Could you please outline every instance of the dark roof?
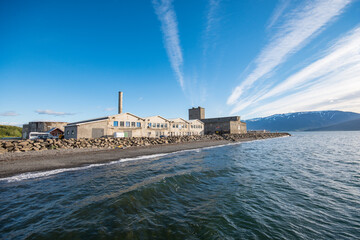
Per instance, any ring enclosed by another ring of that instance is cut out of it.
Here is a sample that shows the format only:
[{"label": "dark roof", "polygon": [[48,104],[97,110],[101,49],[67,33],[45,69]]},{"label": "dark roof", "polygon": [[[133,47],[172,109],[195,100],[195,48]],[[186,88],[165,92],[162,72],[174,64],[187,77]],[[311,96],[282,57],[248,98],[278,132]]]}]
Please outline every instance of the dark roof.
[{"label": "dark roof", "polygon": [[218,122],[223,122],[236,121],[240,121],[240,116],[229,116],[231,117],[226,117],[212,118],[200,119],[201,121],[205,123]]},{"label": "dark roof", "polygon": [[53,131],[57,129],[61,131],[62,133],[63,131],[61,129],[57,128],[53,128],[48,131],[47,132],[47,133],[51,133]]}]

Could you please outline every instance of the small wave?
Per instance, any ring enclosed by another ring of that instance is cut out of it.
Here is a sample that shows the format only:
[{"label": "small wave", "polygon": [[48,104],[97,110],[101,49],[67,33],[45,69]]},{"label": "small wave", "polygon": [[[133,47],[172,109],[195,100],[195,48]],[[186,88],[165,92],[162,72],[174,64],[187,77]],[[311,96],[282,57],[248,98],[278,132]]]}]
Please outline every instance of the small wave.
[{"label": "small wave", "polygon": [[95,167],[110,165],[118,163],[137,160],[144,159],[149,159],[153,158],[162,157],[166,155],[168,155],[168,153],[164,153],[166,154],[155,154],[136,157],[130,158],[126,158],[118,160],[105,163],[93,164],[88,165],[80,167],[66,168],[57,169],[53,170],[37,172],[30,172],[17,175],[11,177],[1,178],[0,177],[0,181],[14,182],[31,179],[45,177],[65,172],[83,170]]},{"label": "small wave", "polygon": [[[202,150],[217,148],[244,143],[245,142],[234,142],[236,143],[231,143],[213,146],[199,148],[195,149],[191,149],[183,150],[167,153],[156,154],[140,156],[131,158],[125,158],[105,163],[92,164],[80,167],[66,168],[57,169],[53,170],[37,172],[32,172],[24,173],[10,177],[0,178],[0,181],[15,182],[32,179],[46,177],[57,174],[65,172],[84,170],[89,168],[105,166],[120,163],[139,160],[148,159],[159,158],[170,155],[176,155],[188,152],[199,152]],[[265,140],[264,138],[260,140]],[[259,141],[258,139],[254,141]]]}]

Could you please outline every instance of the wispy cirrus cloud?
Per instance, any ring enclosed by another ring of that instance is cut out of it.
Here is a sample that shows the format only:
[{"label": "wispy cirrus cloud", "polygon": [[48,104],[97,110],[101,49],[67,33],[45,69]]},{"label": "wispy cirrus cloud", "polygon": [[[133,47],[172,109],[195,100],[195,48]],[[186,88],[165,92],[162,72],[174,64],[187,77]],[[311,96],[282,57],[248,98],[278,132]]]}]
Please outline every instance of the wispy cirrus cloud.
[{"label": "wispy cirrus cloud", "polygon": [[153,0],[152,2],[156,13],[161,23],[161,27],[163,35],[166,50],[173,70],[182,89],[185,89],[184,81],[183,66],[183,56],[180,44],[178,29],[178,24],[176,19],[176,15],[172,5],[172,0]]},{"label": "wispy cirrus cloud", "polygon": [[[358,80],[358,77],[360,73],[360,64],[356,64],[351,67],[325,77],[317,83],[303,91],[297,92],[275,101],[266,104],[254,109],[248,116],[258,113],[262,116],[273,115],[271,114],[280,113],[302,111],[314,111],[334,109],[341,109],[343,110],[359,112],[360,108],[360,84]],[[353,96],[351,100],[348,100],[349,96]]]},{"label": "wispy cirrus cloud", "polygon": [[39,114],[49,115],[58,116],[71,115],[75,115],[75,113],[74,113],[58,112],[50,110],[36,110],[35,112]]},{"label": "wispy cirrus cloud", "polygon": [[284,96],[253,109],[249,115],[260,113],[264,116],[282,112],[313,110],[340,109],[359,112],[360,108],[360,83],[359,79],[360,73],[360,26],[358,26],[343,37],[337,40],[325,53],[323,57],[312,63],[295,73],[263,95],[256,100],[252,101],[248,101],[245,105],[249,105],[258,101],[268,99],[275,96]]},{"label": "wispy cirrus cloud", "polygon": [[290,0],[280,0],[280,1],[279,5],[275,8],[274,12],[269,20],[267,27],[267,29],[268,29],[274,26],[278,20],[284,12],[286,9],[290,4]]},{"label": "wispy cirrus cloud", "polygon": [[315,1],[309,1],[302,7],[296,10],[288,16],[288,18],[280,29],[271,40],[269,44],[263,49],[255,61],[255,68],[232,92],[227,101],[227,104],[231,105],[235,104],[242,95],[247,90],[258,80],[268,76],[288,58],[292,54],[296,52],[308,42],[312,38],[322,31],[335,17],[341,14],[346,6],[350,4],[351,0],[319,0]]},{"label": "wispy cirrus cloud", "polygon": [[218,24],[219,20],[218,12],[221,2],[221,0],[209,0],[208,3],[208,8],[206,18],[206,24],[205,29],[203,35],[204,40],[203,51],[203,55],[206,56],[207,54],[208,48],[211,46],[210,41],[211,37],[215,37],[214,30],[215,26]]},{"label": "wispy cirrus cloud", "polygon": [[8,112],[4,112],[0,113],[0,116],[4,116],[9,117],[18,116],[19,114],[14,111],[6,111]]}]

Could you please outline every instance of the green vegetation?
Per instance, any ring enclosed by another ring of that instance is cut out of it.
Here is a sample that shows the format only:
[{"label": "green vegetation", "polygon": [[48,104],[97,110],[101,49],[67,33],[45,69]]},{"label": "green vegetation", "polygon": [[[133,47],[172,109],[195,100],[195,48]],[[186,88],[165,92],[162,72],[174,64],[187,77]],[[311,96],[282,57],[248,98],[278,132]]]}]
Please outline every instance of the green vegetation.
[{"label": "green vegetation", "polygon": [[22,128],[20,127],[4,125],[0,125],[0,138],[7,137],[21,137],[22,135]]}]

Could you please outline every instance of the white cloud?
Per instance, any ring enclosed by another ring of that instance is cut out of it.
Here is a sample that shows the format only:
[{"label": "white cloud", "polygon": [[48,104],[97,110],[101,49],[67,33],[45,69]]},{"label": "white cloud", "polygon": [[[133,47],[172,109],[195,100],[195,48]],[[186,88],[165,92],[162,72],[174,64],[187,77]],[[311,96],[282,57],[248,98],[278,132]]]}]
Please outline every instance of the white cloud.
[{"label": "white cloud", "polygon": [[203,49],[204,47],[203,54],[204,55],[206,55],[210,44],[210,38],[211,36],[215,37],[215,35],[213,34],[215,26],[218,24],[219,19],[218,15],[218,11],[221,1],[222,0],[209,0],[208,10],[207,12],[206,21],[206,25],[203,37],[204,37],[204,44]]},{"label": "white cloud", "polygon": [[275,8],[274,12],[271,17],[267,26],[267,28],[271,28],[278,20],[285,10],[289,5],[290,4],[290,0],[280,0],[280,4]]},{"label": "white cloud", "polygon": [[9,117],[14,116],[18,116],[19,114],[13,111],[8,111],[6,112],[0,113],[0,116],[11,116]]},{"label": "white cloud", "polygon": [[165,47],[173,70],[182,89],[185,90],[184,81],[184,77],[182,68],[183,66],[183,60],[182,51],[180,45],[178,30],[178,26],[175,13],[173,9],[172,2],[171,0],[153,0],[153,4],[157,15],[161,23],[161,26],[164,37]]},{"label": "white cloud", "polygon": [[298,51],[303,46],[313,37],[326,27],[326,25],[337,16],[342,13],[343,9],[350,3],[350,0],[318,0],[314,2],[310,1],[301,9],[297,9],[280,29],[280,30],[265,48],[261,52],[255,61],[256,68],[246,77],[244,81],[233,90],[227,101],[227,104],[231,105],[236,103],[245,90],[249,89],[252,85],[261,78],[268,76],[270,74],[292,54]]},{"label": "white cloud", "polygon": [[15,126],[21,127],[24,125],[22,123],[14,122],[0,122],[0,125],[4,125]]},{"label": "white cloud", "polygon": [[110,108],[106,108],[103,110],[108,111],[114,111],[116,109],[112,107],[108,107]]},{"label": "white cloud", "polygon": [[359,61],[335,72],[325,75],[317,80],[316,82],[305,90],[292,94],[275,101],[270,102],[254,109],[249,115],[257,114],[262,116],[266,116],[278,113],[282,113],[294,111],[310,111],[327,110],[331,109],[335,110],[345,110],[359,112],[360,108],[359,101],[360,103],[360,83],[359,79],[360,73],[360,58]]},{"label": "white cloud", "polygon": [[265,99],[295,91],[300,91],[303,89],[321,81],[327,81],[326,78],[329,74],[341,71],[344,72],[346,68],[351,68],[353,64],[360,63],[360,27],[357,27],[345,36],[340,39],[331,47],[326,51],[325,56],[309,65],[291,76],[265,93],[255,95],[241,102],[237,103],[232,111],[232,113],[238,112],[253,104]]},{"label": "white cloud", "polygon": [[52,115],[57,116],[70,115],[74,115],[74,113],[58,112],[57,112],[50,110],[36,110],[35,112],[39,114]]}]

